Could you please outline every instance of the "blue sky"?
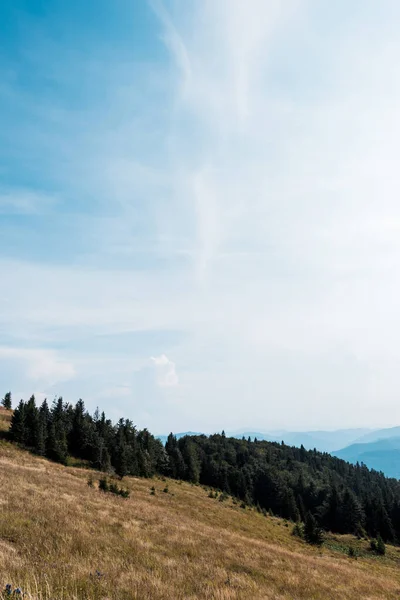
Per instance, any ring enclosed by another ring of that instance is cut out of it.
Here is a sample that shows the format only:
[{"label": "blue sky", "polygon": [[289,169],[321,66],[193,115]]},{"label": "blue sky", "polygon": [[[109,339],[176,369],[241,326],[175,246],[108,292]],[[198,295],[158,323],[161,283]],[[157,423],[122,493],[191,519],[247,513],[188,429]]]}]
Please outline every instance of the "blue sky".
[{"label": "blue sky", "polygon": [[126,416],[156,432],[250,428],[299,429],[397,425],[400,421],[398,394],[400,275],[400,181],[398,176],[400,128],[399,5],[397,1],[221,0],[93,0],[16,0],[0,3],[0,272],[3,285],[0,297],[0,382],[18,398],[35,392],[38,398],[62,395],[72,403],[81,396],[92,411],[97,405],[115,419]]}]

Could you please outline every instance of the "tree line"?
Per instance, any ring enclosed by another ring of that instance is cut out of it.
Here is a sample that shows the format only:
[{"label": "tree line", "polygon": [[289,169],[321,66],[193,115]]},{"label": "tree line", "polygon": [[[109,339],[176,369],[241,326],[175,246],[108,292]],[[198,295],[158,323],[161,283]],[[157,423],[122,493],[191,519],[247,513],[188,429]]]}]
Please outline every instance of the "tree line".
[{"label": "tree line", "polygon": [[146,429],[138,430],[130,419],[120,419],[115,425],[97,410],[91,416],[80,399],[74,407],[59,397],[49,406],[46,400],[38,407],[33,395],[28,401],[21,400],[13,413],[10,431],[11,440],[39,455],[66,464],[71,457],[85,461],[88,466],[122,477],[126,475],[151,477],[157,474],[209,486],[236,497],[244,503],[296,522],[315,523],[315,527],[339,533],[350,533],[361,536],[380,537],[387,542],[400,543],[400,482],[359,464],[353,465],[326,453],[271,442],[226,437],[224,433],[207,436],[187,436],[177,439],[171,432],[165,446]]}]

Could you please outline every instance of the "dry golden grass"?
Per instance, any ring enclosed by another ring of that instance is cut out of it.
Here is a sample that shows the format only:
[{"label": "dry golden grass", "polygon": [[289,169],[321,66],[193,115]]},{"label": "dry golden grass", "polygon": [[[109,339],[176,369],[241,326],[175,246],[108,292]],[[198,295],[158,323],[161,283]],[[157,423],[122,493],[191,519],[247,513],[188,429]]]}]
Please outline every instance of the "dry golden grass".
[{"label": "dry golden grass", "polygon": [[[328,599],[369,600],[396,599],[400,597],[399,552],[392,547],[385,558],[367,557],[354,560],[329,548],[313,549],[290,535],[291,529],[282,520],[263,516],[255,511],[242,509],[230,500],[222,502],[209,498],[206,490],[198,486],[168,480],[169,493],[163,492],[166,481],[126,478],[123,485],[131,490],[131,497],[126,500],[87,486],[88,471],[57,465],[30,455],[5,442],[0,443],[0,588],[7,583],[20,586],[35,599],[139,600],[242,599],[299,600]],[[356,543],[349,537],[330,540],[330,545]],[[156,488],[156,495],[149,494],[152,485]],[[361,550],[367,543],[357,542]]]},{"label": "dry golden grass", "polygon": [[0,432],[3,432],[8,430],[10,425],[13,412],[14,411],[4,409],[4,408],[0,406]]}]

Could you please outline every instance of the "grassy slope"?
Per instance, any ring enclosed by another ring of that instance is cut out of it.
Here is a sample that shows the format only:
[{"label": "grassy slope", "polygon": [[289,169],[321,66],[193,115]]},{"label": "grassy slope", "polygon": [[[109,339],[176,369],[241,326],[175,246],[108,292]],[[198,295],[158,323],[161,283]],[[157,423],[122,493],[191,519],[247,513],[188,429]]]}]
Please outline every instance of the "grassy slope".
[{"label": "grassy slope", "polygon": [[[244,510],[230,500],[222,502],[209,498],[206,489],[168,480],[169,493],[164,493],[165,481],[127,478],[123,485],[131,490],[131,497],[127,500],[100,492],[87,486],[88,471],[57,465],[24,452],[5,442],[0,443],[0,588],[9,582],[30,591],[33,598],[60,599],[118,599],[187,600],[196,598],[309,600],[316,599],[372,599],[400,598],[400,554],[397,548],[390,548],[385,558],[370,557],[366,551],[367,542],[356,542],[365,556],[354,561],[340,552],[340,547],[356,543],[352,537],[330,538],[327,547],[317,550],[292,537],[283,520],[263,516],[249,509]],[[156,496],[149,495],[152,484],[156,489]],[[102,577],[92,576],[97,569],[103,573]]]}]

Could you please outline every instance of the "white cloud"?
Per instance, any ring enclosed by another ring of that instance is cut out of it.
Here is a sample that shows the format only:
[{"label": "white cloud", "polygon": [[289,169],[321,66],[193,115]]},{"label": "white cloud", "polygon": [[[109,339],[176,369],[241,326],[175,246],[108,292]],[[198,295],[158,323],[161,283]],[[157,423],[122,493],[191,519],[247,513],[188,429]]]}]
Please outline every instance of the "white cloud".
[{"label": "white cloud", "polygon": [[[0,274],[5,284],[0,299],[0,329],[19,349],[32,344],[69,348],[65,350],[8,351],[8,359],[17,362],[32,385],[40,373],[40,386],[64,381],[71,396],[104,400],[114,395],[120,399],[121,415],[134,413],[144,393],[152,393],[154,371],[159,387],[170,388],[168,395],[185,399],[177,410],[161,414],[160,403],[145,425],[161,430],[231,428],[259,423],[265,428],[398,424],[400,408],[395,397],[399,351],[400,257],[399,151],[400,44],[395,26],[400,8],[397,2],[349,4],[341,1],[321,5],[307,1],[173,0],[153,3],[168,51],[158,62],[143,65],[116,43],[112,59],[87,61],[77,53],[71,66],[59,52],[46,52],[41,66],[57,56],[51,75],[83,79],[88,109],[76,102],[72,111],[30,98],[24,99],[30,125],[28,136],[23,121],[12,128],[13,154],[21,135],[21,156],[40,157],[44,178],[61,191],[56,198],[79,199],[74,260],[57,263],[44,230],[40,234],[45,250],[34,263],[29,247],[24,259],[0,261]],[[179,342],[161,343],[141,351],[141,364],[133,366],[125,345],[97,357],[97,335],[141,333],[164,335],[170,330],[183,332]],[[43,209],[40,197],[19,187],[13,195],[8,189],[0,198],[0,208],[28,213]],[[132,372],[141,372],[142,382],[131,381]],[[157,44],[158,31],[151,32],[149,42]],[[88,342],[84,352],[79,348],[83,337]]]},{"label": "white cloud", "polygon": [[157,383],[161,387],[176,387],[179,383],[179,379],[176,370],[175,363],[168,358],[165,354],[163,354],[157,357],[151,357],[151,361],[153,362],[156,372]]},{"label": "white cloud", "polygon": [[31,349],[8,347],[0,347],[0,358],[3,360],[12,360],[22,364],[24,377],[36,385],[48,387],[73,379],[76,373],[74,366],[71,362],[59,356],[56,351],[45,349]]}]

